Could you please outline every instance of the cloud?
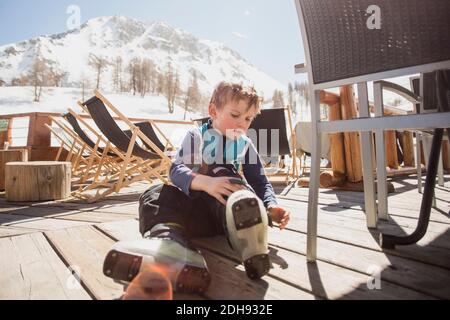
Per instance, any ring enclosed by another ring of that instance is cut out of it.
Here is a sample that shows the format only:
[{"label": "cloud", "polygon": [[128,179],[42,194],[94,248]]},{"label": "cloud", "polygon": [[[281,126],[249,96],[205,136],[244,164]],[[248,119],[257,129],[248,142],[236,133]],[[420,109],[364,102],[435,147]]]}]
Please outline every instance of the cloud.
[{"label": "cloud", "polygon": [[243,39],[247,39],[248,38],[247,35],[242,34],[238,32],[234,32],[232,33],[235,37]]},{"label": "cloud", "polygon": [[247,10],[243,13],[248,16],[252,14],[251,13],[249,10]]}]

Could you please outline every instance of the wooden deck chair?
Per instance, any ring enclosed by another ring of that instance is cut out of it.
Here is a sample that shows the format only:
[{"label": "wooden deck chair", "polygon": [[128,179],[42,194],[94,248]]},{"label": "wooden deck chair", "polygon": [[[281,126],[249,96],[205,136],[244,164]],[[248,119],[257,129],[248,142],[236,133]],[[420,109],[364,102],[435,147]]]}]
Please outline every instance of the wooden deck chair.
[{"label": "wooden deck chair", "polygon": [[[99,175],[106,176],[104,175],[114,174],[121,170],[118,163],[123,160],[120,156],[120,152],[114,152],[114,148],[99,134],[81,117],[69,108],[69,112],[63,115],[63,117],[71,126],[74,131],[78,136],[86,145],[90,152],[90,156],[87,160],[86,167],[83,172],[81,177],[79,183],[84,183],[90,179]],[[88,129],[95,138],[96,142],[92,141],[92,140],[85,131],[81,128],[80,123],[82,123],[84,127]],[[105,147],[100,147],[101,142]]]},{"label": "wooden deck chair", "polygon": [[[102,158],[98,153],[96,147],[99,144],[95,144],[93,148],[89,145],[74,132],[68,123],[66,123],[61,119],[57,119],[56,117],[50,116],[52,123],[57,125],[57,127],[46,125],[53,134],[61,143],[61,145],[59,149],[55,161],[64,161],[71,162],[72,166],[72,177],[79,179],[73,183],[76,184],[81,184],[87,182],[85,181],[94,176],[101,162]],[[62,149],[66,149],[68,154],[64,160],[61,159]]]},{"label": "wooden deck chair", "polygon": [[[274,158],[276,173],[265,172],[269,176],[286,176],[286,182],[289,182],[289,177],[298,178],[295,152],[291,152],[286,125],[286,113],[288,113],[288,123],[291,139],[293,143],[296,141],[295,134],[292,128],[290,108],[263,109],[259,115],[255,119],[252,123],[247,133],[257,149],[259,154],[263,160],[266,160],[266,165]],[[292,164],[285,172],[281,172],[284,166],[284,155],[292,156]],[[294,143],[291,150],[296,148]]]},{"label": "wooden deck chair", "polygon": [[[51,121],[52,120],[52,125],[46,124],[46,126],[57,140],[61,143],[54,161],[72,162],[71,163],[72,176],[76,175],[77,164],[75,164],[77,156],[83,153],[85,147],[83,143],[73,134],[69,131],[56,120],[55,117],[50,116]],[[68,153],[63,160],[61,157],[64,149]],[[57,123],[58,127],[53,126]]]},{"label": "wooden deck chair", "polygon": [[[100,130],[105,138],[121,152],[124,160],[121,164],[121,169],[120,173],[114,176],[115,180],[111,177],[98,183],[99,186],[108,186],[106,191],[102,192],[97,191],[96,195],[92,197],[88,197],[87,201],[96,201],[113,192],[119,192],[121,188],[129,185],[134,182],[147,179],[157,178],[166,184],[169,181],[163,176],[167,174],[171,164],[170,158],[134,124],[98,91],[95,91],[95,96],[82,104],[89,113],[97,126]],[[130,128],[131,133],[131,137],[120,128],[110,113],[109,109],[122,121]],[[143,141],[150,146],[153,151],[145,150],[136,143],[137,138]],[[97,183],[95,183],[82,190],[78,196],[82,197],[85,192],[97,187]]]},{"label": "wooden deck chair", "polygon": [[[101,172],[97,172],[94,176],[94,181],[99,175],[104,176],[109,172],[116,172],[117,162],[124,161],[126,160],[126,156],[120,150],[110,143],[105,137],[89,124],[87,120],[69,108],[69,112],[71,116],[75,132],[79,132],[83,139],[88,145],[92,145],[94,143],[80,127],[81,124],[99,141],[108,146],[109,150],[106,154],[110,157],[103,158],[101,165],[105,167]],[[154,120],[149,120],[139,123],[135,123],[148,138],[155,143],[158,149],[163,150],[169,156],[171,156],[175,148],[168,138],[164,134],[156,125]],[[164,144],[160,141],[154,129],[154,126],[160,133],[166,143]],[[80,102],[77,104],[88,114],[88,109]],[[124,130],[123,132],[129,137],[131,138],[132,134],[131,130]],[[141,140],[141,141],[148,149],[153,150],[149,144]],[[83,182],[92,177],[92,173],[88,177],[84,177],[81,182]],[[102,148],[98,147],[99,152],[103,152]],[[134,162],[134,158],[131,158],[130,163]]]},{"label": "wooden deck chair", "polygon": [[[155,149],[144,140],[140,139],[145,147],[150,151],[157,152],[156,150],[159,150],[163,151],[166,155],[170,156],[172,154],[171,152],[175,150],[175,146],[173,144],[164,134],[159,128],[156,124],[154,120],[150,120],[134,124],[140,129],[143,134],[147,137],[156,145],[157,149]],[[155,130],[156,129],[164,139],[165,143],[161,142]]]}]

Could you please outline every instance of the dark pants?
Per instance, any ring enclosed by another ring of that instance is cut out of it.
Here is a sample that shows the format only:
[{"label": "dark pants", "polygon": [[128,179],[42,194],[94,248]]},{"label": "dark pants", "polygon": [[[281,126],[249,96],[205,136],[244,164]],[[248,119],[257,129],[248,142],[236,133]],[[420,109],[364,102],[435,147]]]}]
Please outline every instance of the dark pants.
[{"label": "dark pants", "polygon": [[[176,187],[162,184],[152,187],[143,193],[140,198],[139,212],[140,232],[143,235],[156,225],[163,223],[176,223],[184,227],[187,237],[206,237],[226,234],[225,215],[225,206],[213,197],[204,192],[192,192],[192,197],[189,197]],[[251,187],[247,185],[239,174],[229,165],[220,165],[221,170],[213,170],[220,166],[213,165],[208,167],[203,173],[212,176],[230,176],[234,183],[244,184],[252,191]]]}]

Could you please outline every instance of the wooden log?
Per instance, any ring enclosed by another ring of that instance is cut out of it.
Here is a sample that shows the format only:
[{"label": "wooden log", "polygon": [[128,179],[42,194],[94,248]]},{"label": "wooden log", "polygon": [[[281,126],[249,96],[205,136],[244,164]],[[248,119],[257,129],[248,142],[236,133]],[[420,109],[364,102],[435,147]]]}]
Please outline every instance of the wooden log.
[{"label": "wooden log", "polygon": [[[344,138],[345,158],[347,178],[349,182],[359,182],[363,179],[361,154],[359,133],[355,132],[350,132],[348,133],[344,133]],[[349,85],[340,88],[341,109],[343,120],[357,118],[358,115],[355,100],[353,87]]]},{"label": "wooden log", "polygon": [[414,167],[415,165],[414,152],[413,137],[413,133],[410,131],[405,131],[400,135],[402,136],[401,141],[402,148],[403,152],[404,164],[405,167]]},{"label": "wooden log", "polygon": [[14,150],[8,149],[10,150],[0,150],[0,191],[6,190],[5,189],[5,167],[6,163],[11,162],[19,162],[17,161],[23,162],[28,161],[28,153],[27,149],[20,149]]},{"label": "wooden log", "polygon": [[396,134],[394,130],[384,131],[385,139],[385,144],[386,160],[386,164],[389,168],[394,169],[398,169],[399,165],[398,161],[397,148],[396,138]]},{"label": "wooden log", "polygon": [[442,152],[443,162],[443,166],[445,170],[450,170],[450,144],[448,140],[444,140],[442,143]]},{"label": "wooden log", "polygon": [[[331,165],[333,172],[333,176],[345,177],[346,173],[345,151],[344,144],[344,137],[343,133],[335,133],[329,135],[330,139],[330,147]],[[325,91],[321,91],[321,103],[326,103],[329,107],[329,121],[342,120],[341,110],[340,103],[340,98],[336,95]]]},{"label": "wooden log", "polygon": [[341,185],[345,182],[346,178],[344,174],[342,174],[332,171],[325,171],[320,174],[320,186],[324,188],[336,187]]},{"label": "wooden log", "polygon": [[5,168],[6,174],[5,184],[6,188],[6,201],[35,201],[58,200],[68,198],[71,192],[71,166],[70,162],[64,162],[47,161],[43,162],[11,162],[7,164]]}]

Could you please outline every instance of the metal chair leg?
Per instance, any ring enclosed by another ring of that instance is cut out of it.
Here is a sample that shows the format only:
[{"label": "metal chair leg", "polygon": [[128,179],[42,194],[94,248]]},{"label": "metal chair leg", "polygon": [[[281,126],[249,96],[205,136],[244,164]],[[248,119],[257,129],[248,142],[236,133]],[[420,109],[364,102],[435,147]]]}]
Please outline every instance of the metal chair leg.
[{"label": "metal chair leg", "polygon": [[[443,134],[443,129],[435,129],[428,163],[426,179],[419,218],[418,224],[413,233],[407,236],[395,236],[382,233],[380,235],[380,244],[382,248],[394,249],[396,245],[408,245],[416,243],[425,235],[428,225],[430,216],[436,181],[436,177]],[[450,133],[450,129],[446,130]]]}]

